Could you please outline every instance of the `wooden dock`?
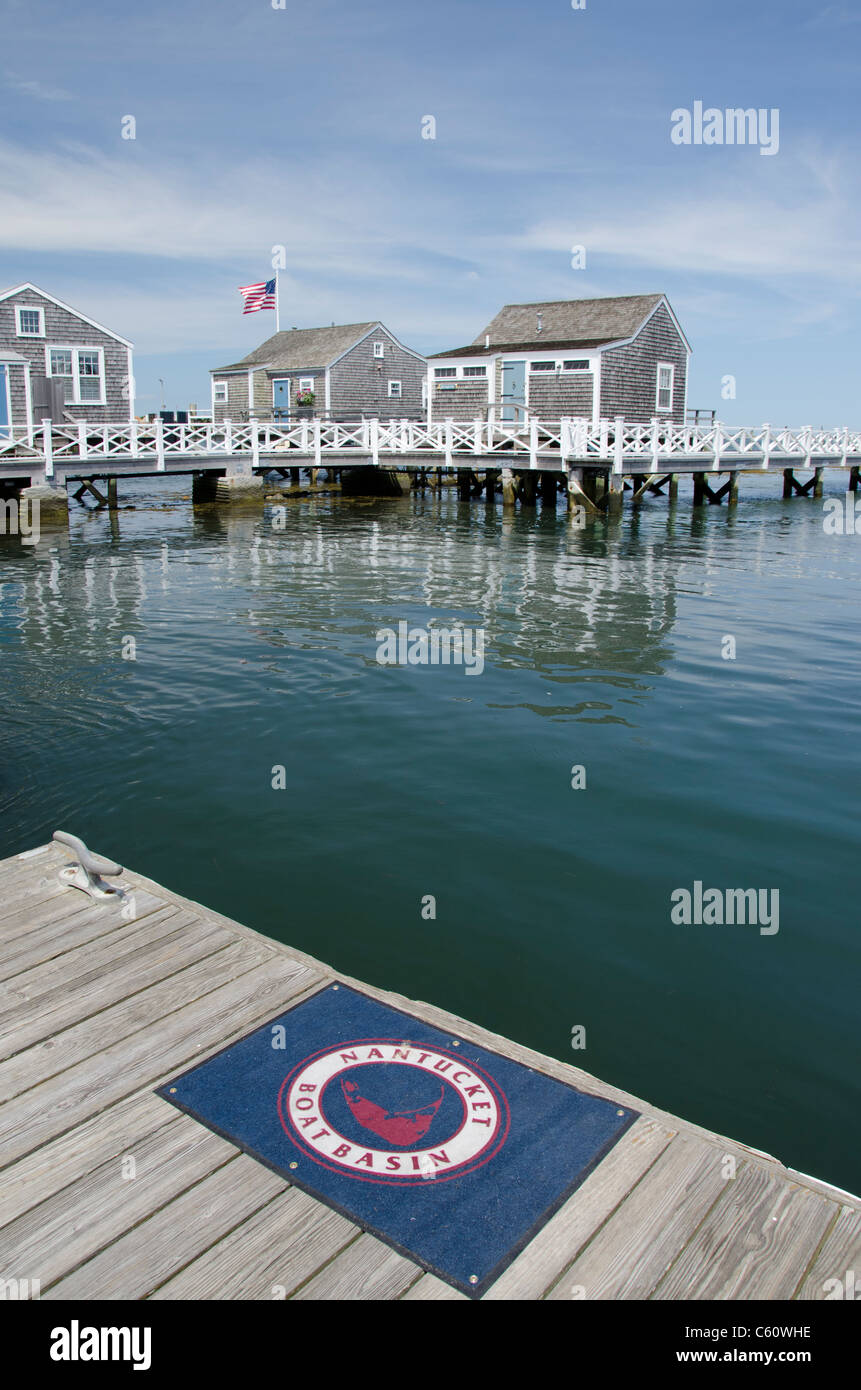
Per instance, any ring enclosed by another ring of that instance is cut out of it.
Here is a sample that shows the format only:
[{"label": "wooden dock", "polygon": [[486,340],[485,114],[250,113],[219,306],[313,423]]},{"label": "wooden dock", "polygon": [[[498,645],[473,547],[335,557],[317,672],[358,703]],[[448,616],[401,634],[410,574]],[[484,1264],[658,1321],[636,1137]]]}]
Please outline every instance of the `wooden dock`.
[{"label": "wooden dock", "polygon": [[629,423],[622,418],[541,420],[533,416],[522,423],[491,419],[427,421],[365,419],[348,423],[317,419],[288,423],[266,420],[194,424],[80,422],[53,426],[50,421],[9,433],[0,443],[0,477],[56,486],[91,478],[144,477],[211,470],[240,478],[297,466],[423,470],[427,468],[567,472],[573,467],[630,478],[728,472],[836,468],[850,470],[852,491],[857,490],[861,460],[861,431],[844,428],[775,428],[770,425],[729,426],[720,422],[675,424],[657,417],[649,423]]},{"label": "wooden dock", "polygon": [[464,1296],[153,1094],[155,1087],[311,994],[340,979],[446,1030],[642,1112],[636,1123],[486,1293],[485,1300],[826,1299],[832,1283],[861,1268],[861,1200],[785,1167],[774,1159],[680,1120],[586,1074],[435,1008],[371,988],[128,871],[119,882],[134,894],[134,920],[125,920],[119,904],[98,903],[57,879],[68,857],[51,844],[0,864],[0,1280],[39,1281],[42,1299],[453,1300]]}]

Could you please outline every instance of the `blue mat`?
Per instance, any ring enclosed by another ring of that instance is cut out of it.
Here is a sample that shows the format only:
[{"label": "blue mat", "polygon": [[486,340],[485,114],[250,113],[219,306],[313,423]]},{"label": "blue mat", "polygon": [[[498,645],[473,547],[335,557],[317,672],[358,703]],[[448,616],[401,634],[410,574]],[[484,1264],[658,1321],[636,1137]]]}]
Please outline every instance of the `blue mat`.
[{"label": "blue mat", "polygon": [[637,1112],[593,1096],[449,1034],[344,985],[328,987],[157,1090],[158,1094],[464,1293],[479,1298],[637,1118]]}]

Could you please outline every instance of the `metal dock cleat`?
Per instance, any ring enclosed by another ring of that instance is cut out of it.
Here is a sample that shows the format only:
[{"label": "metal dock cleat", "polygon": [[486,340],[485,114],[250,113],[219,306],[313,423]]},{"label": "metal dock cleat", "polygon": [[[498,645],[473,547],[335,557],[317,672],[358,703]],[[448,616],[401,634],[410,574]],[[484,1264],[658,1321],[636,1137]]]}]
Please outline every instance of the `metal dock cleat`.
[{"label": "metal dock cleat", "polygon": [[64,831],[54,831],[53,840],[70,849],[78,856],[78,862],[69,864],[58,871],[59,882],[81,889],[94,899],[125,898],[125,890],[105,882],[103,875],[114,877],[123,873],[123,867],[110,860],[91,852],[80,838]]}]

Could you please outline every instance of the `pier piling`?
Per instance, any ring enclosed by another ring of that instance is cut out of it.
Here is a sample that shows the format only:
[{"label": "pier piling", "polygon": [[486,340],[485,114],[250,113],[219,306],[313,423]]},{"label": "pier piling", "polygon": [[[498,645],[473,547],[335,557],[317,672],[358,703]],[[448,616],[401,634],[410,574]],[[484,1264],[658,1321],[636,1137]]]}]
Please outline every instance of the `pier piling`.
[{"label": "pier piling", "polygon": [[514,509],[516,505],[516,489],[515,478],[512,470],[506,466],[501,469],[502,483],[503,509]]},{"label": "pier piling", "polygon": [[536,471],[526,471],[520,475],[519,484],[519,494],[522,506],[534,507],[536,505],[537,483],[538,480]]}]

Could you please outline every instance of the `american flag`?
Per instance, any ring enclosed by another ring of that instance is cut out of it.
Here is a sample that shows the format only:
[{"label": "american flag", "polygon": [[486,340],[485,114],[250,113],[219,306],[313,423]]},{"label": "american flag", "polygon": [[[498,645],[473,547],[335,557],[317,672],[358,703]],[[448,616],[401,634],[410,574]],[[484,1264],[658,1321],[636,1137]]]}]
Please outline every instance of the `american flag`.
[{"label": "american flag", "polygon": [[266,309],[276,309],[275,291],[276,285],[275,278],[266,282],[260,282],[239,288],[239,292],[244,296],[245,302],[243,313],[246,314]]}]

